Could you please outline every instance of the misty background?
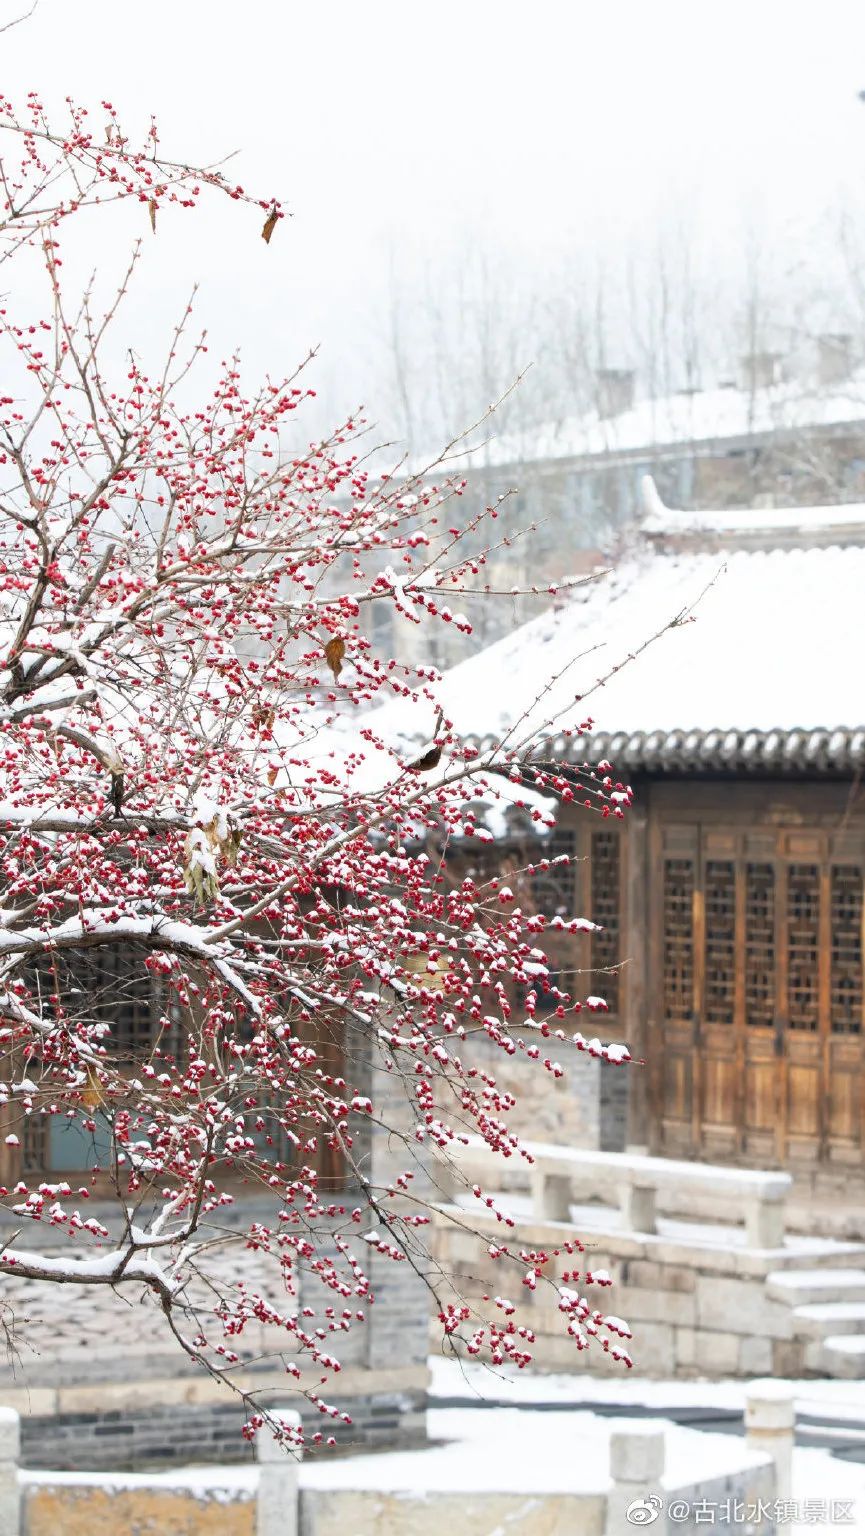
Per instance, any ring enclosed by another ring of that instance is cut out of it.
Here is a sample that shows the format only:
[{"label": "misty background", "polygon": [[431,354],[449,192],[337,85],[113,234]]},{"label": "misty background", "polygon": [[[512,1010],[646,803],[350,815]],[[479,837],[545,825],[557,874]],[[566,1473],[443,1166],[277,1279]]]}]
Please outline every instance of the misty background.
[{"label": "misty background", "polygon": [[[378,433],[422,451],[469,424],[524,371],[492,430],[526,430],[589,410],[597,368],[635,368],[640,398],[715,386],[734,377],[744,352],[778,350],[807,376],[812,338],[828,330],[849,333],[865,348],[865,12],[859,0],[780,0],[598,5],[562,0],[349,5],[348,0],[188,4],[154,0],[146,8],[41,0],[30,20],[0,36],[5,90],[21,98],[31,88],[58,108],[67,93],[94,106],[111,98],[133,138],[156,116],[165,154],[210,163],[232,153],[225,173],[260,196],[278,195],[292,213],[265,247],[257,211],[211,198],[194,218],[167,209],[153,238],[143,207],[114,210],[107,244],[82,242],[67,253],[67,277],[82,278],[94,267],[109,290],[135,237],[145,245],[137,314],[126,312],[123,337],[156,361],[185,295],[197,281],[196,313],[217,358],[239,346],[248,383],[290,370],[312,348],[319,348],[308,382],[319,392],[303,423],[311,436],[363,403]],[[20,0],[0,0],[0,23],[22,13]]]}]

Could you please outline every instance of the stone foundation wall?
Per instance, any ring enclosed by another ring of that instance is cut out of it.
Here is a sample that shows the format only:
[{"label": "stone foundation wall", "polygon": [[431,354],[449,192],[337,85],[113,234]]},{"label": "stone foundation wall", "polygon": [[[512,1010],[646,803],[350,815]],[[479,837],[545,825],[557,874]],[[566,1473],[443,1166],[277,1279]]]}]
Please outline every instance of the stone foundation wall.
[{"label": "stone foundation wall", "polygon": [[211,1497],[183,1489],[71,1487],[46,1485],[29,1488],[24,1502],[22,1536],[109,1536],[135,1532],[135,1536],[256,1536],[256,1506],[252,1495],[244,1493]]},{"label": "stone foundation wall", "polygon": [[[778,1266],[778,1255],[750,1249],[681,1242],[654,1235],[596,1232],[582,1235],[587,1250],[581,1259],[563,1253],[550,1261],[544,1273],[561,1280],[563,1270],[607,1270],[613,1278],[612,1287],[577,1287],[603,1312],[625,1319],[635,1336],[626,1345],[640,1374],[660,1378],[787,1376],[805,1376],[804,1341],[793,1338],[791,1307],[766,1297],[765,1276]],[[478,1298],[483,1294],[519,1295],[524,1319],[537,1335],[532,1354],[539,1369],[583,1373],[625,1371],[597,1346],[580,1353],[568,1335],[552,1289],[539,1282],[535,1293],[520,1287],[520,1270],[489,1258],[486,1244],[448,1221],[446,1209],[437,1220],[434,1239],[436,1256],[453,1279],[454,1297]],[[525,1219],[507,1236],[510,1247],[552,1252],[573,1234],[564,1224]],[[472,1216],[478,1230],[499,1241],[503,1231],[493,1220]]]},{"label": "stone foundation wall", "polygon": [[[150,1410],[109,1410],[103,1413],[62,1415],[50,1418],[31,1417],[22,1422],[22,1465],[31,1469],[134,1471],[194,1464],[230,1465],[253,1460],[241,1430],[245,1415],[234,1405],[209,1404],[198,1407],[168,1405]],[[391,1448],[424,1442],[426,1435],[426,1395],[393,1392],[364,1398],[358,1402],[338,1396],[329,1400],[352,1416],[352,1425],[327,1422],[327,1432],[346,1448]],[[319,1429],[322,1422],[317,1412],[303,1416],[308,1434]]]},{"label": "stone foundation wall", "polygon": [[301,1536],[415,1536],[440,1536],[447,1531],[456,1536],[483,1536],[507,1532],[509,1536],[604,1536],[606,1500],[604,1495],[462,1493],[446,1494],[419,1491],[417,1495],[359,1490],[339,1490],[326,1495],[301,1493]]},{"label": "stone foundation wall", "polygon": [[789,1170],[793,1177],[793,1190],[786,1207],[787,1227],[792,1231],[815,1233],[843,1240],[865,1241],[865,1175],[861,1167],[827,1169],[799,1168],[791,1164]]}]

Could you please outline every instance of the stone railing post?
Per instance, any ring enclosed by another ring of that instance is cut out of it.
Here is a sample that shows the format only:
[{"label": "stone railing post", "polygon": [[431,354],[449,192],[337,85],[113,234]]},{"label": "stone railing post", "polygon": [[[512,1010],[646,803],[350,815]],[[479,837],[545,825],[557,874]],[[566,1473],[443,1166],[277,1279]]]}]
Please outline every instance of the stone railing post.
[{"label": "stone railing post", "polygon": [[[259,1465],[257,1504],[256,1536],[297,1536],[299,1521],[299,1471],[300,1453],[285,1446],[277,1437],[269,1425],[265,1423],[256,1435],[256,1458]],[[271,1417],[290,1428],[300,1428],[300,1416],[295,1412],[276,1410]]]},{"label": "stone railing post", "polygon": [[613,1485],[608,1495],[604,1536],[622,1536],[634,1526],[651,1524],[653,1536],[664,1536],[668,1529],[663,1507],[665,1500],[660,1489],[665,1463],[665,1430],[647,1422],[631,1421],[626,1425],[613,1430],[610,1436],[610,1474]]},{"label": "stone railing post", "polygon": [[746,1230],[748,1246],[763,1249],[773,1249],[782,1247],[784,1239],[785,1217],[784,1205],[782,1201],[762,1199],[758,1198],[751,1202],[746,1212]]},{"label": "stone railing post", "polygon": [[620,1206],[622,1217],[622,1227],[624,1231],[651,1234],[656,1232],[656,1192],[653,1186],[636,1182],[636,1175],[635,1180],[623,1182],[620,1193]]},{"label": "stone railing post", "polygon": [[750,1448],[771,1456],[775,1466],[776,1481],[775,1496],[780,1499],[790,1499],[792,1495],[792,1460],[795,1418],[793,1393],[789,1384],[771,1379],[760,1379],[750,1382],[746,1388],[745,1411],[746,1443]]},{"label": "stone railing post", "polygon": [[20,1420],[17,1411],[7,1407],[0,1407],[0,1531],[5,1536],[19,1536],[20,1528],[20,1487],[18,1473],[18,1463],[20,1451]]},{"label": "stone railing post", "polygon": [[531,1173],[531,1192],[532,1214],[537,1220],[566,1221],[570,1220],[570,1209],[572,1198],[570,1177],[548,1173],[542,1166],[535,1166]]}]

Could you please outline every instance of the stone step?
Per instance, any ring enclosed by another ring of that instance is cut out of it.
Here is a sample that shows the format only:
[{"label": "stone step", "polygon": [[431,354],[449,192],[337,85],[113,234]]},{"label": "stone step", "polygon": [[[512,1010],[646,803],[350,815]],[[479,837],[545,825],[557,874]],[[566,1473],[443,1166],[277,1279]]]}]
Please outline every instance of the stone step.
[{"label": "stone step", "polygon": [[766,1279],[766,1292],[773,1300],[784,1301],[795,1307],[806,1304],[815,1304],[845,1301],[865,1301],[865,1270],[857,1268],[841,1269],[820,1268],[816,1269],[790,1269],[771,1272]]},{"label": "stone step", "polygon": [[865,1301],[834,1301],[794,1307],[793,1316],[793,1329],[796,1336],[825,1339],[827,1335],[848,1335],[865,1334]]},{"label": "stone step", "polygon": [[772,1271],[814,1269],[818,1265],[825,1265],[833,1270],[837,1268],[865,1268],[865,1245],[858,1243],[846,1243],[814,1242],[800,1246],[795,1239],[787,1239],[790,1246],[766,1256]]},{"label": "stone step", "polygon": [[848,1379],[852,1380],[865,1379],[865,1335],[837,1335],[826,1337],[821,1352],[821,1368],[834,1378]]}]

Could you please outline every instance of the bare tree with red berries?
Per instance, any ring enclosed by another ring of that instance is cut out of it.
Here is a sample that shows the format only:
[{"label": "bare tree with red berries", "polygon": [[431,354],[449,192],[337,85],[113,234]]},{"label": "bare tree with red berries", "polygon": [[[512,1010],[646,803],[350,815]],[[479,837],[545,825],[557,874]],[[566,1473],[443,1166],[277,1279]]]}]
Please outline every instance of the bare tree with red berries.
[{"label": "bare tree with red berries", "polygon": [[[375,654],[369,637],[371,604],[388,602],[415,627],[465,621],[447,605],[482,593],[486,518],[460,519],[460,481],[446,472],[456,444],[423,473],[372,474],[361,419],[349,418],[325,441],[303,441],[303,373],[249,390],[234,361],[219,367],[214,384],[187,307],[155,374],[130,354],[122,368],[112,364],[136,276],[136,251],[110,304],[64,288],[63,241],[80,216],[110,220],[113,201],[139,202],[145,234],[168,238],[205,196],[260,210],[251,238],[286,237],[280,203],[253,197],[219,173],[164,160],[155,127],[135,144],[108,102],[92,117],[74,104],[58,127],[32,94],[20,109],[0,96],[0,708],[2,712],[0,1004],[6,1227],[0,1262],[7,1297],[16,1278],[148,1292],[180,1346],[204,1368],[232,1383],[248,1329],[264,1327],[295,1388],[323,1410],[344,1332],[363,1325],[371,1288],[364,1253],[411,1266],[436,1298],[439,1278],[424,1240],[438,1181],[458,1143],[472,1133],[507,1157],[521,1155],[507,1096],[470,1062],[473,1033],[511,1054],[542,1033],[577,1052],[587,1046],[572,1017],[582,1003],[545,977],[543,920],[492,872],[449,876],[448,842],[470,832],[477,798],[523,797],[544,832],[557,790],[603,815],[622,816],[629,794],[602,766],[568,782],[536,757],[546,687],[519,731],[481,749],[459,740],[440,707],[435,669]],[[485,1358],[522,1364],[531,1359],[531,1333],[513,1309],[437,1302],[446,1335]],[[576,1350],[595,1341],[628,1359],[594,1302],[509,1246],[506,1217],[496,1258],[519,1284],[550,1283]],[[75,1187],[38,1167],[59,1131],[89,1147],[88,1175]],[[40,269],[45,301],[38,315],[20,312],[13,297],[18,262]],[[251,1248],[273,1276],[268,1291],[234,1281],[233,1255]],[[399,1153],[395,1177],[377,1183],[368,1149],[379,1134]],[[243,1220],[241,1190],[253,1187],[266,1203],[267,1220]],[[387,723],[412,700],[418,746]],[[555,1005],[535,1024],[532,1000],[543,987]],[[575,702],[565,730],[585,730],[585,704]],[[262,1417],[246,1391],[249,1434]],[[470,1202],[452,1216],[472,1231]],[[624,1047],[602,1047],[600,1053],[625,1064]]]}]

